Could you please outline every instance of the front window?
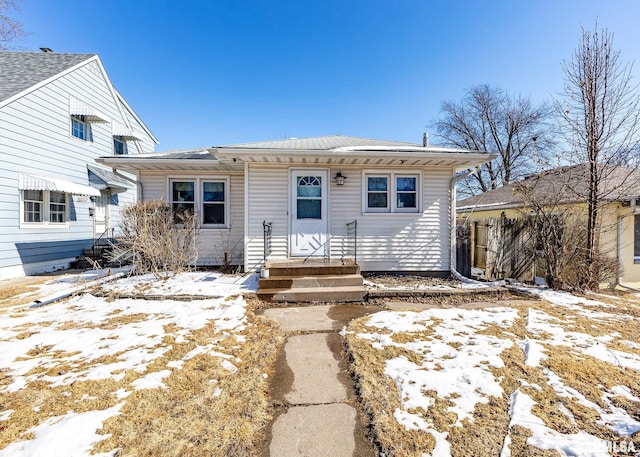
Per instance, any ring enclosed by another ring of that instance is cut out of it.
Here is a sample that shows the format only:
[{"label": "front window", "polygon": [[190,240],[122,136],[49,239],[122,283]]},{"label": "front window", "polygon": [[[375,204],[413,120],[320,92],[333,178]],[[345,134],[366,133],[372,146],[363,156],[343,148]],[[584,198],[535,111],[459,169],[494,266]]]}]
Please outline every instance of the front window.
[{"label": "front window", "polygon": [[126,141],[120,138],[116,137],[113,138],[114,150],[114,154],[117,155],[124,155],[128,153],[127,145]]},{"label": "front window", "polygon": [[195,181],[172,181],[172,199],[171,203],[175,221],[180,223],[180,220],[185,213],[189,212],[193,213],[195,209]]},{"label": "front window", "polygon": [[225,224],[225,181],[204,181],[202,184],[202,210],[203,224]]},{"label": "front window", "polygon": [[52,224],[65,224],[69,221],[68,214],[68,194],[62,192],[38,190],[22,190],[22,197],[23,207],[22,222],[26,224],[51,225]]},{"label": "front window", "polygon": [[367,176],[367,208],[371,211],[376,211],[389,212],[389,176]]},{"label": "front window", "polygon": [[399,211],[416,211],[418,198],[417,197],[417,177],[413,176],[396,176],[396,209]]},{"label": "front window", "polygon": [[383,174],[365,173],[363,208],[364,212],[375,213],[384,213],[419,212],[420,202],[420,174],[403,174],[391,172]]}]

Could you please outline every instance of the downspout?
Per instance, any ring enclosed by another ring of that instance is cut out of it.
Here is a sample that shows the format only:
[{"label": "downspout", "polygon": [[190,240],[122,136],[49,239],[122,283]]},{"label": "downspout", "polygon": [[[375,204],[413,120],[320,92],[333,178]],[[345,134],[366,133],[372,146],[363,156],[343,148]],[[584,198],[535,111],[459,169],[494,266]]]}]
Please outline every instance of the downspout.
[{"label": "downspout", "polygon": [[117,176],[120,177],[133,184],[137,186],[138,196],[137,200],[139,201],[143,201],[144,199],[143,187],[142,183],[138,180],[135,180],[128,177],[124,175],[120,174],[116,168],[112,168],[112,172]]},{"label": "downspout", "polygon": [[468,278],[460,274],[456,269],[456,249],[457,251],[456,240],[456,182],[461,179],[475,172],[475,169],[469,169],[459,174],[455,174],[450,181],[450,235],[450,271],[452,276],[456,279],[464,283],[482,285],[492,287],[505,285],[505,281],[503,280],[492,282],[482,282]]},{"label": "downspout", "polygon": [[637,199],[633,198],[631,202],[631,211],[629,214],[618,216],[617,245],[618,271],[616,285],[635,292],[640,292],[640,289],[629,286],[622,283],[622,247],[623,225],[623,219],[630,216],[640,215],[640,210],[639,212],[636,203]]}]

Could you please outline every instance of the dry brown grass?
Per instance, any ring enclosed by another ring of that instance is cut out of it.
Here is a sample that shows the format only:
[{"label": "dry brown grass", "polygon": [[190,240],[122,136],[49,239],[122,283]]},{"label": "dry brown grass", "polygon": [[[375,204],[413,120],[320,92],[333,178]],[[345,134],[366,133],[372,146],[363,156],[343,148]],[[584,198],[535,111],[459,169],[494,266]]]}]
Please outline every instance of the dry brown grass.
[{"label": "dry brown grass", "polygon": [[[220,350],[242,360],[233,362],[239,369],[233,375],[221,366],[221,359],[203,353],[186,362],[182,369],[175,370],[163,381],[168,389],[146,389],[133,392],[121,410],[121,414],[106,421],[102,433],[113,435],[97,445],[96,452],[104,452],[117,448],[122,449],[119,455],[206,456],[255,456],[257,443],[263,438],[263,433],[271,418],[268,397],[268,380],[263,374],[271,375],[278,351],[284,340],[282,333],[273,321],[250,313],[250,324],[245,332],[246,342],[239,345],[232,337],[219,342]],[[178,359],[192,349],[195,343],[206,344],[221,338],[210,325],[194,333],[193,340],[188,344],[172,344],[174,352],[164,355],[170,359]],[[167,364],[158,359],[148,369],[163,369]]]},{"label": "dry brown grass", "polygon": [[[476,333],[514,340],[514,345],[502,352],[501,357],[505,365],[501,368],[489,367],[505,393],[500,397],[490,397],[488,403],[475,405],[472,420],[464,420],[461,427],[453,426],[458,418],[446,409],[451,405],[447,398],[437,398],[435,392],[422,392],[436,401],[427,411],[420,411],[423,417],[433,423],[436,430],[449,433],[448,439],[453,457],[499,455],[506,436],[511,438],[510,449],[512,456],[557,457],[557,452],[538,449],[526,443],[532,432],[521,426],[510,426],[509,403],[512,393],[518,389],[531,397],[536,404],[532,411],[548,427],[560,433],[573,434],[581,430],[605,440],[621,440],[611,430],[597,424],[601,417],[596,411],[582,404],[578,398],[560,397],[550,384],[545,369],[549,369],[560,377],[564,385],[577,391],[607,412],[609,406],[602,396],[611,387],[621,385],[628,387],[632,395],[640,398],[640,374],[636,371],[622,368],[582,354],[567,346],[544,345],[545,333],[527,334],[526,327],[527,307],[519,308],[519,317],[509,329],[494,324]],[[412,351],[386,347],[382,350],[373,348],[370,342],[356,335],[370,332],[374,329],[366,327],[367,317],[350,323],[347,344],[353,362],[352,371],[362,399],[362,408],[370,416],[374,437],[382,452],[389,456],[412,456],[430,452],[434,445],[434,438],[427,432],[409,431],[395,421],[392,414],[400,405],[398,389],[393,380],[384,375],[385,361],[401,355],[411,358]],[[609,343],[607,347],[638,355],[640,351],[622,343],[618,340],[637,341],[638,321],[626,316],[635,316],[638,310],[634,301],[614,298],[612,301],[618,308],[596,307],[585,307],[590,311],[609,313],[611,317],[594,319],[567,308],[553,305],[543,301],[531,301],[528,305],[552,316],[554,325],[560,325],[567,331],[590,334],[595,337],[614,334],[620,336]],[[538,367],[529,367],[524,364],[525,353],[516,343],[526,337],[533,337],[544,346],[546,356]],[[640,403],[621,397],[614,397],[609,401],[640,421]],[[429,332],[392,334],[392,341],[399,343],[433,339],[431,326]],[[640,433],[632,439],[640,450]],[[389,331],[375,328],[376,333],[384,333]],[[565,414],[566,409],[573,415],[573,419]],[[540,386],[529,388],[527,384]]]},{"label": "dry brown grass", "polygon": [[[42,379],[30,382],[25,389],[9,393],[0,393],[0,411],[14,410],[9,419],[0,423],[0,450],[15,441],[35,438],[28,430],[53,416],[61,416],[71,411],[78,413],[106,409],[122,403],[121,414],[106,421],[100,433],[112,435],[97,445],[94,452],[108,452],[118,448],[120,456],[156,455],[225,456],[255,455],[271,417],[268,388],[276,358],[284,338],[279,326],[272,321],[248,311],[245,329],[241,332],[247,342],[241,342],[227,332],[218,332],[212,323],[185,336],[177,343],[175,337],[178,327],[173,324],[165,326],[162,343],[146,351],[162,347],[168,349],[162,356],[150,363],[144,373],[116,370],[124,376],[121,380],[75,381],[69,385],[55,386]],[[51,352],[51,346],[35,346],[24,358],[43,358],[47,363],[33,368],[28,375],[57,377],[71,372],[80,373],[89,368],[116,362],[123,352],[106,355],[94,360],[68,360],[75,353]],[[133,390],[132,382],[150,373],[166,369],[169,361],[180,360],[198,345],[215,344],[215,350],[234,356],[232,362],[239,369],[233,374],[221,366],[222,358],[201,354],[185,362],[182,368],[171,369],[172,373],[162,381],[168,388]],[[148,319],[148,315],[141,313],[121,316],[113,311],[110,318],[94,326],[110,328],[117,325]],[[0,371],[0,385],[8,385],[14,380],[7,371]],[[64,323],[63,328],[81,328],[88,323]],[[126,399],[117,399],[118,389],[132,392]],[[22,336],[27,338],[29,331],[24,331]]]}]

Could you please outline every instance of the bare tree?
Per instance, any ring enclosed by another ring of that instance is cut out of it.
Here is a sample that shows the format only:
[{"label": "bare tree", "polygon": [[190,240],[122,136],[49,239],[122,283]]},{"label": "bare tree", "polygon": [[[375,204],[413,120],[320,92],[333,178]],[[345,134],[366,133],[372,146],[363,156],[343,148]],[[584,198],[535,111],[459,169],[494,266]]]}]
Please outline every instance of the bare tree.
[{"label": "bare tree", "polygon": [[[599,247],[598,242],[600,207],[607,202],[608,195],[616,190],[604,184],[610,180],[611,174],[618,171],[620,166],[637,167],[640,136],[640,99],[638,95],[638,86],[632,82],[632,65],[621,61],[620,52],[613,49],[613,34],[604,29],[600,30],[596,21],[595,32],[583,28],[580,43],[570,60],[562,63],[565,76],[564,99],[557,103],[563,132],[571,151],[571,162],[588,164],[586,200],[587,208],[585,255],[586,268],[583,287],[597,288]],[[633,174],[629,173],[628,178],[632,178]]]},{"label": "bare tree", "polygon": [[12,49],[16,43],[24,37],[25,33],[23,26],[9,15],[11,10],[15,11],[19,10],[19,0],[0,0],[0,50]]},{"label": "bare tree", "polygon": [[548,104],[534,105],[530,99],[521,96],[513,97],[500,88],[493,88],[487,85],[479,85],[467,90],[460,103],[449,101],[443,102],[440,110],[442,118],[432,123],[442,144],[447,146],[467,149],[497,152],[500,156],[494,161],[483,165],[463,183],[460,193],[464,196],[472,195],[499,187],[538,170],[540,157],[544,157],[554,145],[550,121],[552,110]]}]

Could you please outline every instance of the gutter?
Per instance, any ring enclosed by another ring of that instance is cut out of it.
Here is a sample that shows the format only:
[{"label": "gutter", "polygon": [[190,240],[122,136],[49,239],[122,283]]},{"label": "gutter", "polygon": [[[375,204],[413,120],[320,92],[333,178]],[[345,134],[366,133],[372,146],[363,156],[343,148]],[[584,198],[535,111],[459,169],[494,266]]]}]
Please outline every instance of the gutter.
[{"label": "gutter", "polygon": [[483,282],[468,278],[459,273],[456,269],[456,252],[457,248],[456,243],[456,218],[457,214],[456,207],[456,182],[461,179],[475,172],[475,168],[469,169],[459,174],[455,174],[450,181],[450,214],[449,218],[450,228],[450,271],[453,277],[462,282],[469,284],[481,285],[491,287],[505,286],[505,281],[503,280],[491,282]]},{"label": "gutter", "polygon": [[636,205],[636,198],[631,199],[631,211],[629,214],[618,216],[617,245],[618,275],[617,273],[616,285],[634,292],[640,292],[640,289],[629,286],[622,283],[622,241],[623,229],[622,225],[625,218],[632,216],[640,215],[640,211]]},{"label": "gutter", "polygon": [[135,185],[136,185],[138,192],[138,196],[137,200],[139,201],[143,201],[144,199],[144,191],[142,183],[138,180],[133,179],[119,173],[117,169],[116,168],[112,168],[112,172],[117,176]]}]

